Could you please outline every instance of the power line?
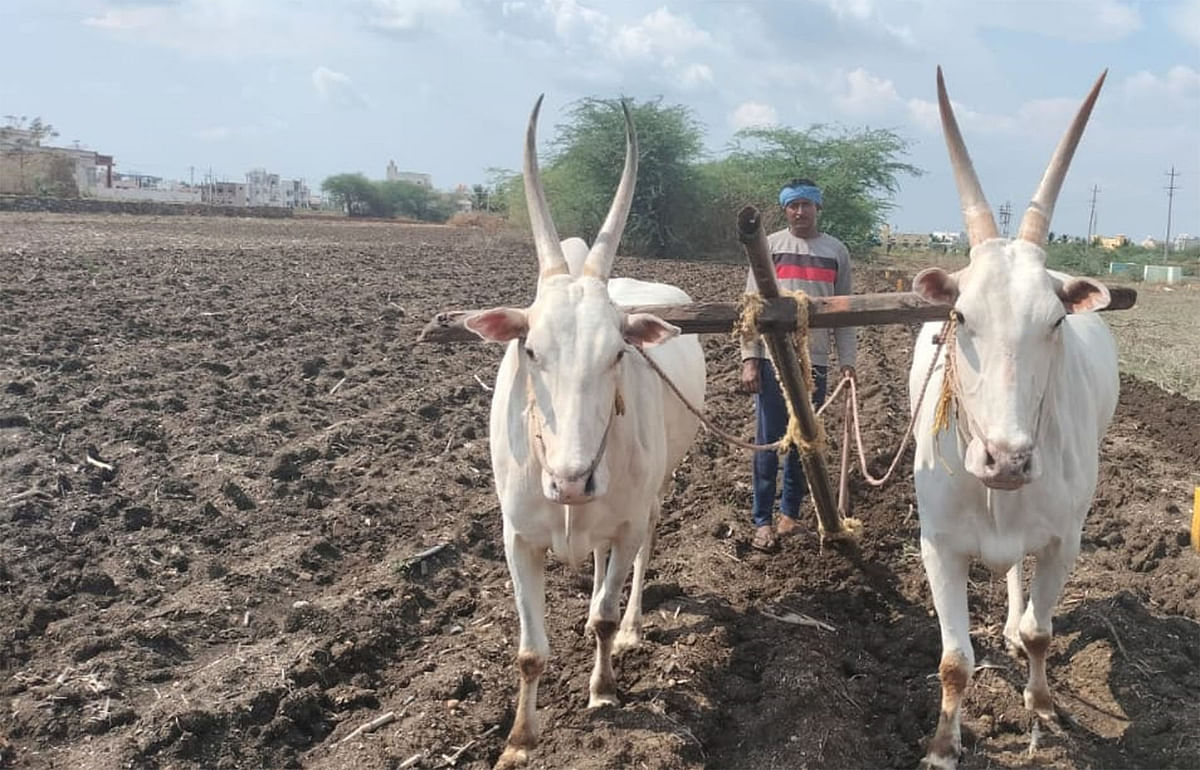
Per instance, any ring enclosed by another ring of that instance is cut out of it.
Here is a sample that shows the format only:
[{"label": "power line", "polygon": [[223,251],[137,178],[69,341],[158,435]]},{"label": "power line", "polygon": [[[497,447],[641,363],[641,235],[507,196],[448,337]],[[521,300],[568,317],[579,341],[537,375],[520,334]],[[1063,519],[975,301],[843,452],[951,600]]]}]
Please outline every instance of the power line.
[{"label": "power line", "polygon": [[998,210],[1002,235],[1007,238],[1009,233],[1009,225],[1011,217],[1011,205],[1009,201],[1005,201],[1005,203],[1000,206]]},{"label": "power line", "polygon": [[1173,164],[1170,171],[1165,173],[1169,178],[1169,185],[1165,188],[1168,192],[1168,209],[1167,216],[1166,235],[1164,241],[1164,260],[1168,258],[1169,253],[1173,198],[1175,192],[1178,188],[1175,184],[1175,177],[1182,175],[1175,171]]},{"label": "power line", "polygon": [[1090,203],[1090,208],[1087,238],[1085,244],[1085,250],[1089,248],[1096,228],[1097,219],[1096,218],[1096,207],[1097,197],[1100,189],[1097,185],[1093,185]]}]

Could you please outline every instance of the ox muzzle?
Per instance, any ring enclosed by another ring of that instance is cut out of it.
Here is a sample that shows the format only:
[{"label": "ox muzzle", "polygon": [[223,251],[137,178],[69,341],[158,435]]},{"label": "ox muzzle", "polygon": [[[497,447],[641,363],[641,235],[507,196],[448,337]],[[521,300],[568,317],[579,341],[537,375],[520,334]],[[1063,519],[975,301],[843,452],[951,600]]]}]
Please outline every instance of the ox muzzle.
[{"label": "ox muzzle", "polygon": [[987,440],[974,437],[969,443],[965,458],[965,468],[989,488],[1005,490],[1015,490],[1037,479],[1041,474],[1040,453],[1031,441],[1013,441]]}]

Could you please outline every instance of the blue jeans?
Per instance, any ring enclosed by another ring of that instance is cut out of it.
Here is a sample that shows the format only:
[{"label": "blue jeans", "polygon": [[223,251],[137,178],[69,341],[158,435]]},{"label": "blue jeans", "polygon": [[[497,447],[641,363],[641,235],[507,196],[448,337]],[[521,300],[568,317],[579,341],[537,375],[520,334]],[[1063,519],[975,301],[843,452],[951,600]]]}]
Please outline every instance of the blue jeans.
[{"label": "blue jeans", "polygon": [[[757,424],[756,443],[764,444],[776,441],[786,433],[788,422],[787,406],[771,363],[765,359],[759,359],[760,388],[756,400]],[[779,456],[776,450],[754,452],[753,462],[753,522],[756,527],[771,524],[775,501]],[[784,462],[782,493],[780,503],[781,513],[794,519],[798,518],[800,507],[808,493],[808,486],[797,451],[793,446],[788,453]],[[812,397],[814,406],[819,407],[825,401],[828,367],[813,365],[812,370],[814,385]]]}]

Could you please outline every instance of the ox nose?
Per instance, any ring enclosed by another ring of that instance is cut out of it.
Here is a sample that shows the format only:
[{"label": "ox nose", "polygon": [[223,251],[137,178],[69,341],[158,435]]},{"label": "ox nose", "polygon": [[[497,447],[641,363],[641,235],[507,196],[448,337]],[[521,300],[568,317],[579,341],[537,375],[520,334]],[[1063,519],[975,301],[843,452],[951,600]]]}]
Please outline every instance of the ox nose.
[{"label": "ox nose", "polygon": [[1031,443],[1012,444],[998,441],[986,441],[982,480],[990,485],[1005,488],[1016,488],[1030,481],[1034,474],[1034,451]]},{"label": "ox nose", "polygon": [[546,497],[552,501],[561,504],[572,504],[576,505],[588,502],[596,495],[596,487],[595,472],[571,478],[567,478],[551,475],[546,479]]}]

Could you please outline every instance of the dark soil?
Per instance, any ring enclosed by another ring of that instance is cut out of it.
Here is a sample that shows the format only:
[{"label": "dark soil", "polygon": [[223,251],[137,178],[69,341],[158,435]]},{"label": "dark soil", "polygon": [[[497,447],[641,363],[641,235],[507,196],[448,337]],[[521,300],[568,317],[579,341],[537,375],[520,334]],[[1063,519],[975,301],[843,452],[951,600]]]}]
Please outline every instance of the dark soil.
[{"label": "dark soil", "polygon": [[[414,344],[417,331],[438,309],[529,303],[536,273],[529,245],[510,235],[376,223],[4,214],[0,227],[0,765],[33,768],[486,768],[498,755],[514,712],[516,625],[488,459],[486,416],[499,346]],[[915,766],[937,716],[939,636],[918,554],[914,493],[904,462],[894,482],[878,490],[853,479],[853,505],[866,527],[857,547],[821,545],[813,534],[792,539],[773,557],[748,550],[749,457],[702,433],[668,496],[646,593],[648,642],[617,665],[624,707],[588,712],[584,707],[593,644],[583,631],[591,576],[553,564],[547,581],[552,659],[539,694],[543,741],[530,761],[534,768],[876,768]],[[979,567],[971,591],[979,671],[965,705],[963,767],[1200,768],[1200,557],[1188,547],[1187,527],[1200,458],[1200,405],[1126,377],[1115,424],[1106,439],[1097,502],[1084,530],[1084,551],[1057,611],[1049,677],[1065,720],[1028,756],[1032,722],[1022,707],[1023,668],[1003,652],[1004,583]],[[895,326],[859,330],[863,417],[874,473],[884,469],[906,423],[906,381],[913,329]],[[744,283],[742,266],[620,259],[617,273],[676,282],[699,300],[734,300]],[[735,391],[737,347],[726,338],[707,338],[711,418],[748,432],[752,405]],[[895,288],[895,275],[863,268],[858,290]],[[396,720],[359,738],[343,739],[386,711]],[[778,621],[790,612],[818,619],[832,630]]]}]

